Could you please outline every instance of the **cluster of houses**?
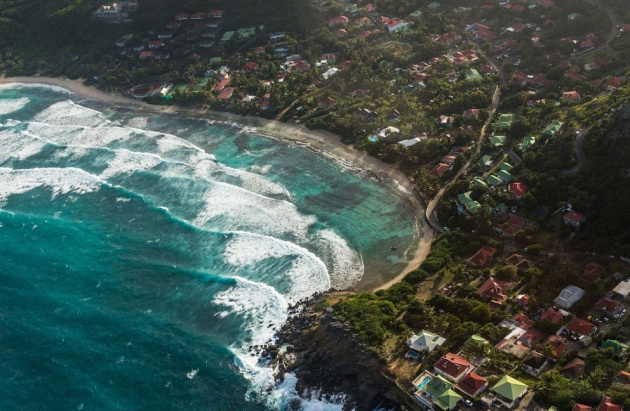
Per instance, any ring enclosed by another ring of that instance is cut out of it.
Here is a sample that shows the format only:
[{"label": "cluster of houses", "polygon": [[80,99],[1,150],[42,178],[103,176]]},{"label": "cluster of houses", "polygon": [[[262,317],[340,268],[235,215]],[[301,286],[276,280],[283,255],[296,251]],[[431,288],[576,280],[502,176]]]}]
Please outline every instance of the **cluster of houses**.
[{"label": "cluster of houses", "polygon": [[[413,381],[413,396],[422,407],[429,410],[453,410],[463,403],[471,407],[474,403],[489,407],[515,408],[530,388],[527,384],[508,374],[496,376],[496,371],[484,370],[482,366],[488,359],[490,351],[506,354],[520,362],[519,370],[535,378],[539,377],[546,371],[556,368],[567,377],[575,380],[585,377],[586,364],[583,359],[589,349],[595,349],[594,339],[598,332],[611,321],[619,321],[626,315],[625,303],[630,297],[630,279],[621,282],[594,305],[587,320],[573,316],[568,310],[585,295],[585,291],[573,285],[567,286],[554,301],[554,306],[537,310],[529,315],[521,311],[512,318],[503,320],[498,326],[505,330],[505,335],[493,348],[488,341],[479,335],[472,335],[457,353],[450,352],[442,356],[430,367],[424,366],[424,370]],[[406,357],[413,360],[421,359],[449,342],[444,337],[424,329],[407,340],[408,351]],[[490,309],[495,310],[513,295],[514,282],[489,277],[479,288],[477,292],[481,298],[486,300]],[[623,359],[628,352],[627,344],[630,339],[630,331],[622,328],[615,339],[604,340],[600,345],[599,350],[611,350],[618,359]],[[476,267],[486,267],[498,251],[494,247],[484,246],[468,260],[470,264]],[[513,254],[504,262],[516,266],[520,273],[534,266],[534,262],[518,254]],[[583,277],[593,279],[607,269],[593,261],[583,267]],[[535,328],[539,320],[557,325],[559,331],[550,335]],[[578,356],[562,366],[556,364],[561,355],[572,350],[580,350]],[[615,377],[615,383],[630,386],[630,372],[621,370]],[[519,294],[515,299],[517,306],[527,312],[529,297],[525,294]],[[601,403],[616,407],[609,398],[604,396]],[[581,411],[593,408],[578,404]],[[488,379],[497,380],[492,386]],[[598,409],[622,409],[616,408],[602,408],[601,404]]]}]

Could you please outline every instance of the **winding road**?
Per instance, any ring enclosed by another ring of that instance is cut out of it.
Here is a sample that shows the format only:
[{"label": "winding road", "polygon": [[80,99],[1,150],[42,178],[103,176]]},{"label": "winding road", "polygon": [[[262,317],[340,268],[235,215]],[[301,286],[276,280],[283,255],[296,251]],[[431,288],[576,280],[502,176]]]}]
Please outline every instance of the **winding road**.
[{"label": "winding road", "polygon": [[578,162],[575,166],[569,169],[561,171],[564,174],[570,174],[577,173],[583,165],[585,163],[586,159],[585,155],[583,151],[583,141],[585,136],[588,132],[590,128],[586,128],[579,133],[576,138],[574,148],[576,158]]},{"label": "winding road", "polygon": [[610,20],[612,25],[611,30],[608,35],[605,42],[599,46],[592,49],[577,53],[571,57],[571,60],[599,53],[601,51],[609,47],[610,43],[614,40],[621,24],[619,17],[615,11],[611,8],[599,0],[584,0],[593,5],[602,9],[608,16]]}]

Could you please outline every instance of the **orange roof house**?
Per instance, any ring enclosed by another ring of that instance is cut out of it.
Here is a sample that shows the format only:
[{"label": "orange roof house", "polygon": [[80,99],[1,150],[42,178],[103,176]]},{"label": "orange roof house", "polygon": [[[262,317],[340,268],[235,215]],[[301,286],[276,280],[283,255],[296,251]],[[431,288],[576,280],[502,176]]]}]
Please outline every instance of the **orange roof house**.
[{"label": "orange roof house", "polygon": [[483,246],[480,250],[471,257],[468,261],[472,264],[478,267],[482,267],[486,265],[493,257],[497,251],[497,249],[492,247],[487,246]]},{"label": "orange roof house", "polygon": [[602,275],[606,270],[606,268],[599,264],[595,262],[589,262],[583,269],[583,278],[587,281],[591,282],[595,282],[600,280]]},{"label": "orange roof house", "polygon": [[508,296],[507,294],[509,289],[513,286],[512,282],[500,280],[490,277],[486,281],[478,290],[478,294],[484,297],[501,302],[505,301]]}]

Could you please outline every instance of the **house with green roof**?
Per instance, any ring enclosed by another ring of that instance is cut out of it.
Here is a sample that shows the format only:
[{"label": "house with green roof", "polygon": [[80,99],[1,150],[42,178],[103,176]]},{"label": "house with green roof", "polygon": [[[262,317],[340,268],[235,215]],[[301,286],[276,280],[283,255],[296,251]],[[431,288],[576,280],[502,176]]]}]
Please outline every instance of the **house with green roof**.
[{"label": "house with green roof", "polygon": [[464,206],[469,203],[474,201],[470,196],[472,192],[473,191],[469,191],[469,192],[458,194],[457,198],[460,204]]},{"label": "house with green roof", "polygon": [[469,80],[476,80],[481,78],[481,76],[479,72],[475,69],[473,68],[469,68],[465,70],[466,79]]},{"label": "house with green roof", "polygon": [[345,13],[354,14],[359,13],[360,11],[359,7],[355,4],[351,3],[344,5],[344,9]]},{"label": "house with green roof", "polygon": [[491,389],[491,392],[497,395],[493,403],[498,403],[510,409],[514,408],[525,394],[527,392],[528,386],[515,378],[506,375],[497,382]]},{"label": "house with green roof", "polygon": [[495,213],[502,214],[508,211],[508,207],[505,203],[501,203],[495,207],[492,211]]},{"label": "house with green roof", "polygon": [[453,390],[453,384],[440,376],[436,376],[427,370],[414,380],[414,384],[418,389],[414,394],[416,401],[425,407],[430,409],[451,410],[456,408],[462,397]]},{"label": "house with green roof", "polygon": [[487,188],[488,185],[487,184],[483,179],[479,177],[475,177],[472,181],[472,185],[475,187],[480,187]]},{"label": "house with green roof", "polygon": [[423,14],[421,10],[417,10],[413,12],[408,16],[415,18],[419,18],[422,17]]},{"label": "house with green roof", "polygon": [[431,2],[427,7],[429,10],[434,11],[441,7],[440,3],[436,2]]},{"label": "house with green roof", "polygon": [[487,177],[486,180],[490,185],[491,186],[495,187],[503,183],[503,180],[496,175],[495,176],[494,174]]},{"label": "house with green roof", "polygon": [[516,114],[515,114],[508,113],[500,115],[500,116],[497,123],[496,122],[495,126],[497,129],[508,129],[516,119]]},{"label": "house with green roof", "polygon": [[504,170],[499,170],[497,174],[498,174],[499,178],[505,182],[510,182],[512,179],[512,175],[508,172]]},{"label": "house with green roof", "polygon": [[480,209],[481,208],[481,204],[480,203],[476,201],[472,201],[472,202],[466,204],[465,206],[467,211],[471,212],[469,213],[474,213]]},{"label": "house with green roof", "polygon": [[525,136],[522,141],[522,148],[523,150],[527,150],[531,148],[535,143],[536,142],[536,138],[533,136]]},{"label": "house with green roof", "polygon": [[222,42],[226,42],[230,41],[233,37],[235,33],[234,31],[228,31],[224,33],[220,41]]},{"label": "house with green roof", "polygon": [[603,350],[609,348],[611,348],[616,356],[620,356],[624,353],[627,348],[627,346],[617,340],[606,340],[599,349]]},{"label": "house with green roof", "polygon": [[493,161],[492,162],[492,157],[488,155],[484,155],[478,160],[477,164],[481,167],[485,169],[489,169],[492,165]]},{"label": "house with green roof", "polygon": [[552,136],[560,130],[563,124],[562,122],[556,120],[551,123],[543,132],[543,137],[548,138],[552,137]]},{"label": "house with green roof", "polygon": [[498,136],[494,135],[490,137],[490,142],[492,146],[497,147],[501,147],[505,144],[506,138],[506,136]]},{"label": "house with green roof", "polygon": [[476,346],[480,346],[488,344],[488,341],[482,337],[478,335],[472,335],[464,344],[465,346],[469,346],[471,345]]},{"label": "house with green roof", "polygon": [[255,27],[250,27],[248,28],[239,28],[236,33],[237,33],[237,37],[240,39],[248,39],[254,36],[256,32],[256,31]]},{"label": "house with green roof", "polygon": [[502,162],[499,166],[499,169],[502,170],[509,172],[511,172],[513,168],[514,167],[510,164],[506,162]]}]

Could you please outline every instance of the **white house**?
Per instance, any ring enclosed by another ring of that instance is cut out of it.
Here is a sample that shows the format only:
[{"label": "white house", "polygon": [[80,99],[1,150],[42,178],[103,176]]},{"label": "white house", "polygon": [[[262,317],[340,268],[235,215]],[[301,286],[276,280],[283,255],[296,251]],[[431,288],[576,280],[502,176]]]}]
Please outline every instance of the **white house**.
[{"label": "white house", "polygon": [[423,351],[430,352],[444,344],[446,340],[442,337],[436,334],[427,331],[423,331],[418,335],[413,335],[407,342],[408,347],[414,351],[423,352]]},{"label": "white house", "polygon": [[585,295],[585,291],[573,285],[569,285],[561,291],[560,295],[554,299],[554,303],[561,307],[566,309],[570,308],[573,304],[579,300]]}]

